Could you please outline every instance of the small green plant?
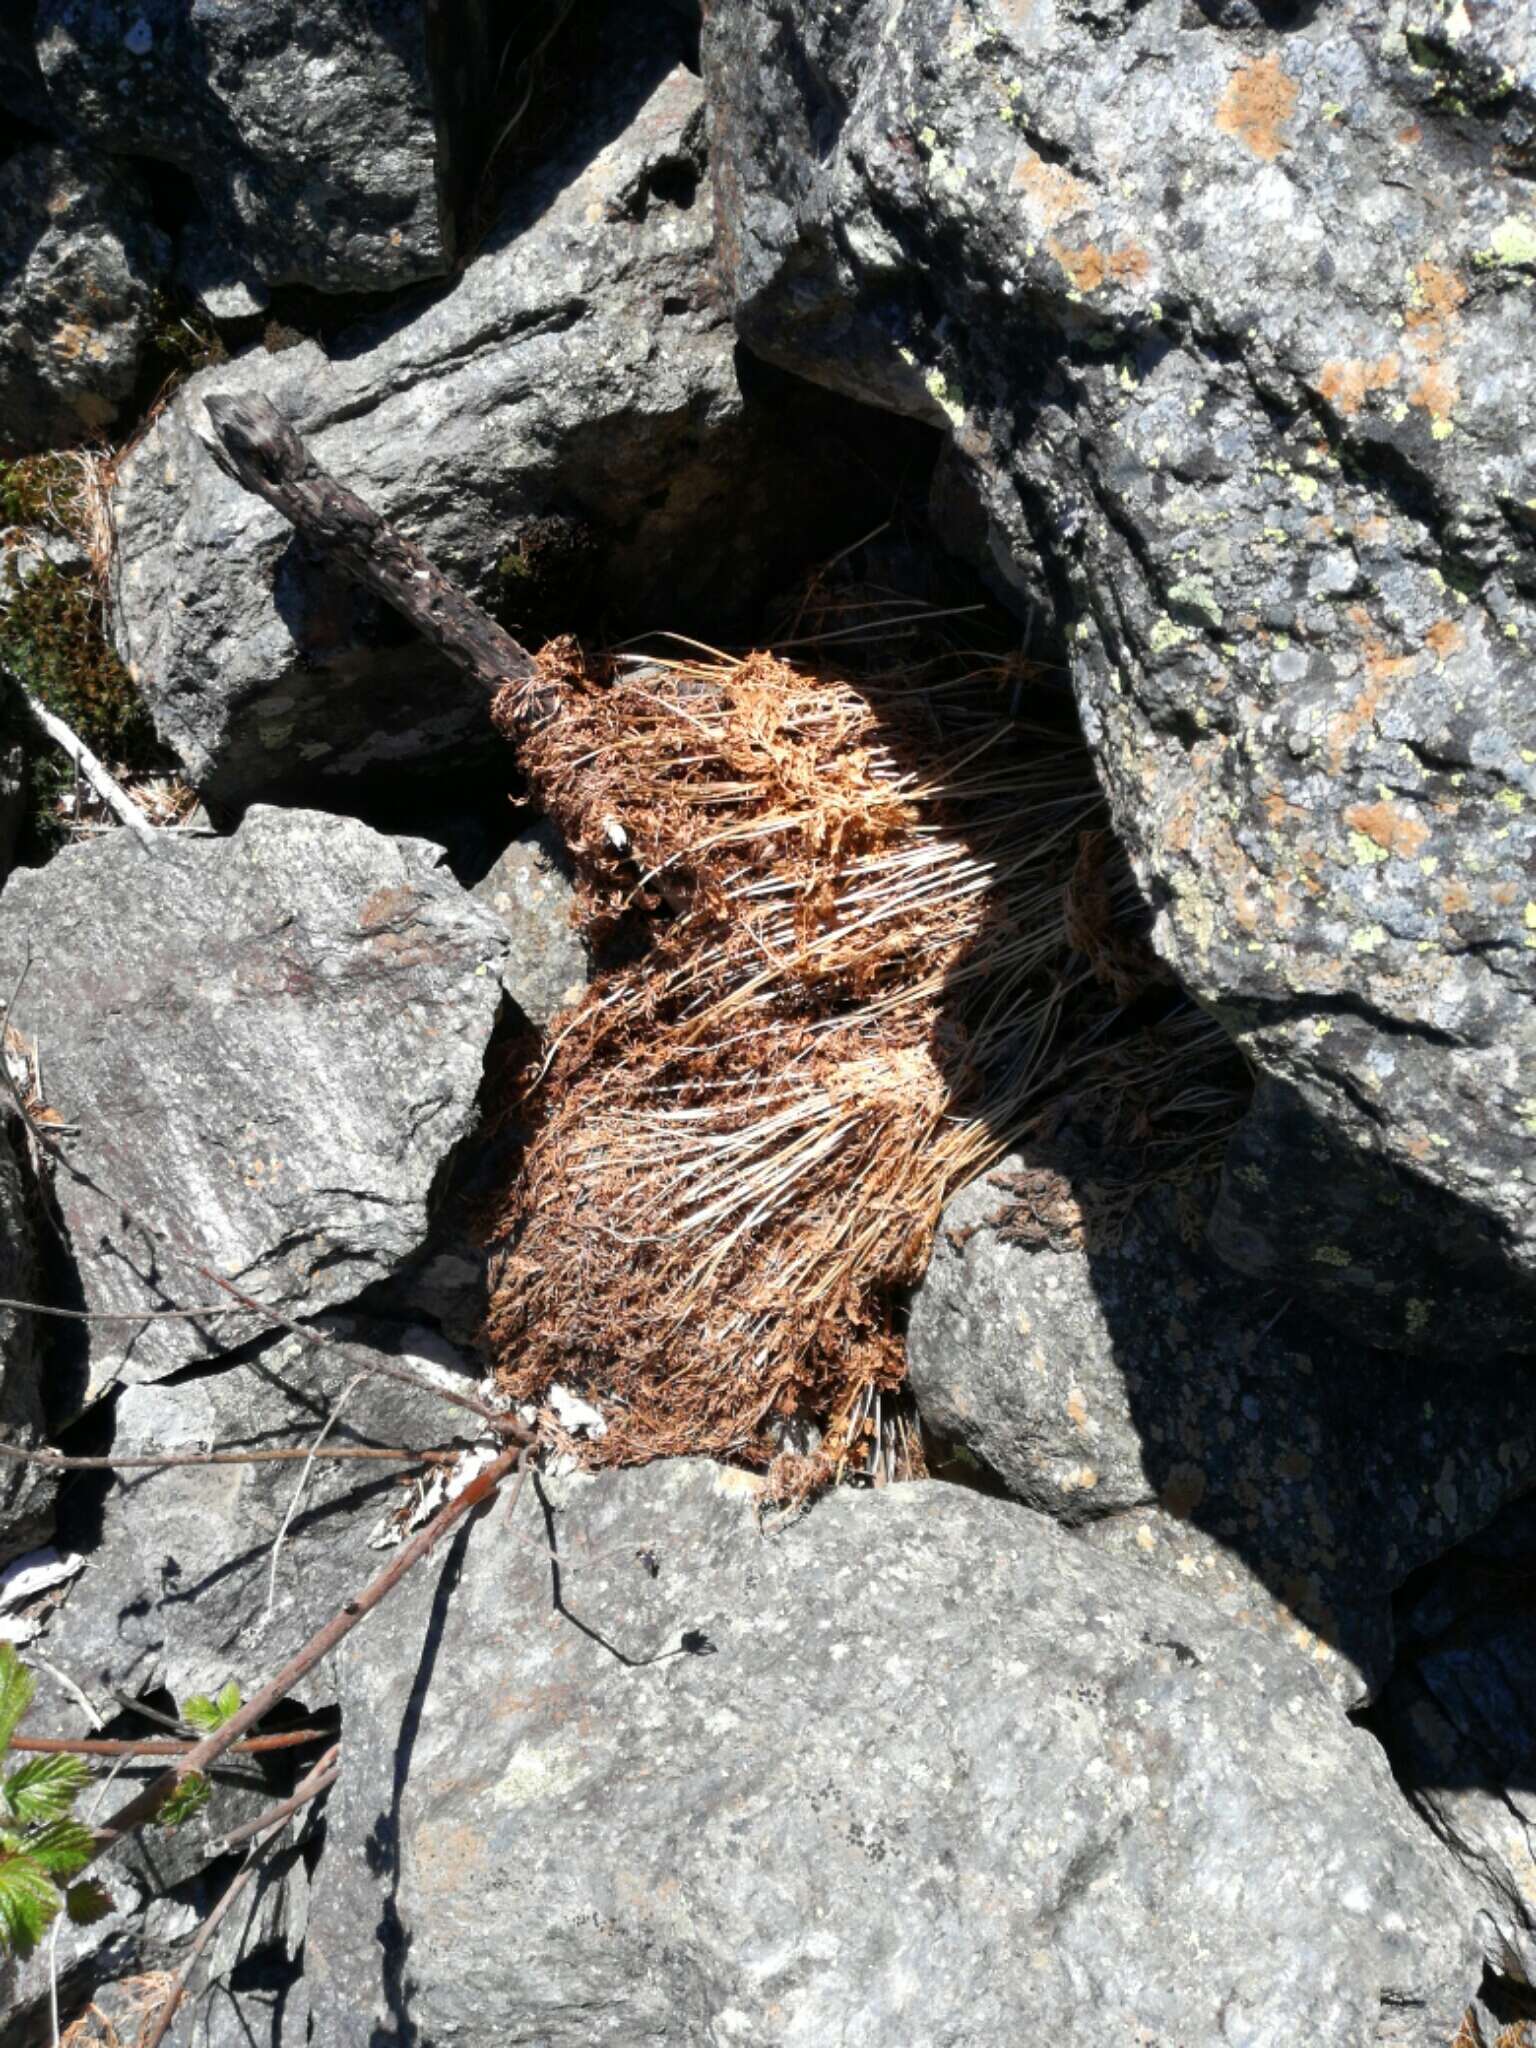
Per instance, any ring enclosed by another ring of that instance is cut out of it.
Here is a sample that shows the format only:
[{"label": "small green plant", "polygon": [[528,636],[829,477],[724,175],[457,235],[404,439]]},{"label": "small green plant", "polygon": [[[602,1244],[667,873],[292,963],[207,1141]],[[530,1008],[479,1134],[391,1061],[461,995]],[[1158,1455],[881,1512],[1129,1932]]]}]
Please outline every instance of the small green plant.
[{"label": "small green plant", "polygon": [[[188,1697],[180,1706],[180,1719],[204,1735],[216,1732],[242,1705],[239,1687],[231,1679],[215,1695],[197,1694]],[[207,1804],[211,1789],[208,1779],[199,1772],[185,1776],[155,1817],[155,1825],[168,1829],[176,1827],[192,1817]]]},{"label": "small green plant", "polygon": [[[73,1814],[74,1802],[92,1778],[88,1766],[80,1756],[44,1754],[31,1757],[0,1784],[0,1945],[25,1959],[61,1909],[75,1925],[90,1925],[112,1909],[110,1896],[95,1881],[66,1882],[89,1862],[94,1847],[91,1829]],[[0,1748],[8,1751],[15,1729],[32,1700],[36,1684],[10,1644],[0,1644]]]}]

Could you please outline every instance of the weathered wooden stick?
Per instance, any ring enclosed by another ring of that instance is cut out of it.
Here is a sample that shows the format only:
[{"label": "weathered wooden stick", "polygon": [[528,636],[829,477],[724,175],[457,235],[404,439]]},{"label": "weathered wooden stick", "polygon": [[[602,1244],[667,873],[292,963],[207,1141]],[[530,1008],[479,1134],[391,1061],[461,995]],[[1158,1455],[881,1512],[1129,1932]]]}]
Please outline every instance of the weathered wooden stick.
[{"label": "weathered wooden stick", "polygon": [[19,693],[29,714],[41,730],[66,754],[109,809],[142,840],[153,843],[157,832],[142,810],[123,790],[97,756],[62,718],[48,709],[9,667],[5,665],[5,673]]},{"label": "weathered wooden stick", "polygon": [[[281,512],[310,546],[350,578],[376,593],[493,695],[507,682],[533,682],[539,673],[529,653],[431,561],[424,551],[386,522],[380,514],[322,470],[291,425],[264,398],[211,395],[204,401],[215,438],[204,440],[215,460],[239,483]],[[546,705],[534,690],[527,715],[533,723],[556,708],[552,693]]]}]

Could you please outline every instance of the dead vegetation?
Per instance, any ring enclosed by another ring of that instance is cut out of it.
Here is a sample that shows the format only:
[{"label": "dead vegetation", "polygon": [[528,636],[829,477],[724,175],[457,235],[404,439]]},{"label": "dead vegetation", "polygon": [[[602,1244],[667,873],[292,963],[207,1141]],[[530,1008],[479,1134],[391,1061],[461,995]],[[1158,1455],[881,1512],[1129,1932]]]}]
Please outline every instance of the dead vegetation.
[{"label": "dead vegetation", "polygon": [[[494,1227],[500,1250],[487,1335],[508,1392],[537,1404],[557,1380],[600,1408],[607,1431],[584,1450],[601,1463],[697,1452],[769,1466],[772,1493],[786,1500],[851,1469],[893,1478],[922,1468],[919,1442],[891,1397],[905,1373],[897,1316],[898,1290],[921,1275],[945,1199],[1081,1094],[1136,1095],[1148,1145],[1178,1140],[1170,1171],[1236,1114],[1229,1085],[1201,1088],[1200,1062],[1226,1042],[1191,1013],[1126,1036],[1125,1020],[1148,995],[1171,1004],[1080,741],[1014,714],[1032,688],[1025,666],[950,649],[936,633],[881,633],[878,606],[839,665],[824,592],[810,642],[825,664],[800,668],[772,655],[586,669],[571,642],[545,649],[536,679],[507,687],[495,710],[582,867],[587,919],[601,933],[641,906],[655,921],[652,945],[639,964],[604,977],[560,1020],[513,1107],[532,1134]],[[1182,1118],[1153,1103],[1184,1093],[1199,1110]],[[824,1433],[817,1450],[784,1449],[809,1425]],[[529,731],[530,695],[560,708]]]}]

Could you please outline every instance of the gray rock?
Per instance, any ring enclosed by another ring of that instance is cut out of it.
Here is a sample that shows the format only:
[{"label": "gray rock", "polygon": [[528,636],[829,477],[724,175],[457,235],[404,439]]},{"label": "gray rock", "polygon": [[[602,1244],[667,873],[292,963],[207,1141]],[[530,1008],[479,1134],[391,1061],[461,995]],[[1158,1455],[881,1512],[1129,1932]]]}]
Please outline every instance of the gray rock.
[{"label": "gray rock", "polygon": [[1200,1205],[1170,1189],[1145,1196],[1121,1231],[1095,1238],[1092,1222],[1093,1153],[1062,1148],[1005,1162],[1004,1178],[1028,1167],[1082,1191],[1089,1241],[1050,1249],[1008,1240],[1009,1193],[990,1178],[965,1189],[947,1208],[928,1272],[913,1298],[908,1338],[909,1375],[926,1424],[967,1449],[1021,1499],[1071,1524],[1098,1520],[1098,1545],[1170,1569],[1211,1596],[1228,1616],[1288,1639],[1311,1658],[1344,1705],[1357,1705],[1384,1682],[1392,1662],[1391,1594],[1411,1574],[1480,1528],[1536,1474],[1536,1426],[1527,1374],[1497,1356],[1465,1358],[1451,1377],[1442,1364],[1374,1352],[1339,1336],[1279,1290],[1257,1291],[1196,1248]]},{"label": "gray rock", "polygon": [[[316,1460],[271,1577],[271,1553],[302,1476],[297,1463],[172,1467],[115,1476],[101,1503],[82,1506],[60,1535],[88,1552],[86,1567],[50,1626],[45,1655],[100,1703],[111,1686],[141,1698],[164,1686],[177,1701],[235,1679],[248,1695],[388,1561],[366,1546],[369,1533],[402,1498],[400,1465]],[[330,1357],[287,1335],[240,1360],[171,1386],[145,1384],[126,1388],[115,1405],[113,1449],[120,1456],[214,1448],[233,1451],[310,1444],[353,1379],[375,1356],[463,1387],[465,1376],[430,1335],[344,1320],[331,1325],[349,1348]],[[347,1394],[327,1443],[426,1447],[452,1441],[473,1418],[426,1393],[377,1376]],[[322,1663],[300,1689],[310,1711],[335,1701],[333,1666]],[[42,1699],[62,1713],[69,1702],[46,1675]]]},{"label": "gray rock", "polygon": [[[218,471],[198,437],[205,392],[258,392],[294,420],[332,472],[380,507],[492,607],[520,611],[549,532],[592,542],[588,567],[607,611],[639,630],[679,625],[694,633],[749,616],[792,559],[803,562],[825,517],[864,516],[869,500],[862,467],[844,459],[812,393],[743,391],[728,316],[715,291],[700,85],[683,67],[659,74],[643,19],[613,30],[614,57],[570,115],[570,142],[444,297],[338,339],[329,358],[315,343],[247,355],[192,379],[124,464],[116,499],[115,636],[165,738],[204,794],[228,804],[291,791],[305,780],[508,763],[504,746],[490,735],[482,696],[370,600],[312,563],[281,518]],[[550,598],[547,631],[574,624]]]},{"label": "gray rock", "polygon": [[[1535,238],[1524,199],[1530,31],[1527,9],[1342,3],[1304,8],[1094,0],[1073,4],[746,0],[710,12],[703,52],[721,180],[721,252],[744,340],[777,364],[943,428],[990,518],[988,551],[1025,597],[1037,558],[1065,614],[1081,713],[1167,958],[1323,1128],[1392,1213],[1391,1249],[1323,1307],[1372,1343],[1430,1350],[1464,1342],[1528,1345],[1536,1259],[1531,1103],[1536,1100],[1536,960],[1525,919],[1536,812],[1527,678],[1535,635]],[[1266,1272],[1292,1291],[1356,1257],[1352,1244],[1288,1233],[1283,1211],[1271,1229]],[[1492,1255],[1459,1270],[1460,1238],[1479,1233]],[[1471,1219],[1447,1238],[1447,1206]]]},{"label": "gray rock", "polygon": [[[25,1311],[0,1304],[0,1438],[24,1449],[38,1449],[46,1439],[46,1418],[43,1405],[36,1319]],[[10,1120],[0,1116],[0,1296],[7,1302],[39,1299],[34,1239],[21,1172],[12,1145]],[[52,1530],[56,1478],[36,1468],[7,1462],[0,1471],[0,1565],[46,1541]]]},{"label": "gray rock", "polygon": [[20,151],[0,165],[0,452],[20,453],[71,444],[111,426],[134,387],[151,325],[154,291],[169,268],[170,244],[148,221],[148,198],[136,179],[89,153],[38,145]]},{"label": "gray rock", "polygon": [[1475,1882],[1483,1904],[1478,1924],[1490,1968],[1525,1987],[1536,1987],[1536,1634],[1531,1625],[1529,1590],[1536,1568],[1536,1499],[1510,1507],[1483,1535],[1444,1561],[1402,1617],[1407,1652],[1383,1699],[1379,1725],[1399,1781]]},{"label": "gray rock", "polygon": [[269,284],[300,283],[328,291],[390,289],[447,272],[455,256],[462,175],[448,140],[456,122],[477,122],[494,87],[493,63],[434,64],[433,33],[440,28],[445,50],[488,32],[485,0],[453,0],[432,19],[417,0],[235,0],[237,4],[189,8],[179,0],[137,0],[132,9],[81,0],[38,0],[35,30],[38,56],[51,101],[85,135],[105,150],[167,162],[190,174],[228,237]]},{"label": "gray rock", "polygon": [[510,843],[471,893],[497,915],[507,929],[509,948],[502,971],[503,987],[532,1025],[542,1028],[562,1009],[579,998],[591,976],[591,959],[571,919],[576,900],[572,862],[557,831],[545,820],[523,831]]},{"label": "gray rock", "polygon": [[1445,2048],[1474,1984],[1477,1966],[1460,1879],[1394,1790],[1378,1747],[1339,1717],[1300,1659],[1219,1619],[1196,1595],[1093,1554],[1029,1510],[933,1482],[835,1496],[773,1541],[760,1534],[741,1477],[695,1461],[560,1483],[552,1522],[564,1560],[554,1607],[542,1518],[525,1499],[517,1526],[487,1515],[434,1571],[415,1577],[342,1654],[342,1707],[354,1764],[336,1789],[306,1955],[318,2036],[340,2048],[391,2038],[631,2043],[844,2044],[1145,2041],[1293,2048],[1299,2041]]},{"label": "gray rock", "polygon": [[[440,850],[420,840],[390,840],[352,820],[317,812],[255,809],[229,840],[158,839],[147,846],[122,831],[65,850],[43,869],[16,873],[0,899],[0,981],[14,986],[29,948],[32,962],[15,1021],[41,1044],[47,1097],[74,1135],[55,1186],[89,1308],[104,1311],[208,1304],[215,1291],[195,1270],[202,1263],[291,1314],[339,1305],[404,1262],[425,1241],[435,1177],[472,1122],[485,1048],[500,1004],[501,928],[442,867]],[[92,1379],[153,1377],[253,1334],[241,1314],[216,1320],[92,1325]],[[154,1242],[121,1205],[169,1236]]]}]

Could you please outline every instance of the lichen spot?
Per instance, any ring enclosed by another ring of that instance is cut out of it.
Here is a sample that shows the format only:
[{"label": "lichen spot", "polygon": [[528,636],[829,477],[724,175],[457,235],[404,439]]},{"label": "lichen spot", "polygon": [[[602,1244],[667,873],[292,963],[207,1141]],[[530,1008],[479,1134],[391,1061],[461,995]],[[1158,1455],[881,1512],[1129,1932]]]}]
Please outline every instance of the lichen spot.
[{"label": "lichen spot", "polygon": [[1405,859],[1415,856],[1430,836],[1429,829],[1422,821],[1387,801],[1356,803],[1345,810],[1344,817],[1347,825],[1387,853]]},{"label": "lichen spot", "polygon": [[1072,213],[1085,209],[1093,199],[1092,189],[1081,180],[1059,166],[1048,163],[1032,149],[1024,147],[1016,159],[1011,180],[1013,189],[1021,194],[1034,217],[1045,227],[1053,227]]},{"label": "lichen spot", "polygon": [[1283,130],[1292,115],[1298,93],[1297,83],[1282,70],[1278,54],[1273,54],[1234,71],[1216,111],[1216,127],[1232,136],[1260,160],[1273,161],[1289,144]]},{"label": "lichen spot", "polygon": [[1463,646],[1465,637],[1462,628],[1449,618],[1434,622],[1425,632],[1424,641],[1439,662],[1443,662]]},{"label": "lichen spot", "polygon": [[1316,381],[1317,391],[1341,414],[1352,415],[1359,411],[1368,393],[1390,388],[1400,376],[1400,358],[1395,354],[1387,354],[1375,362],[1358,359],[1333,358],[1323,364]]}]

